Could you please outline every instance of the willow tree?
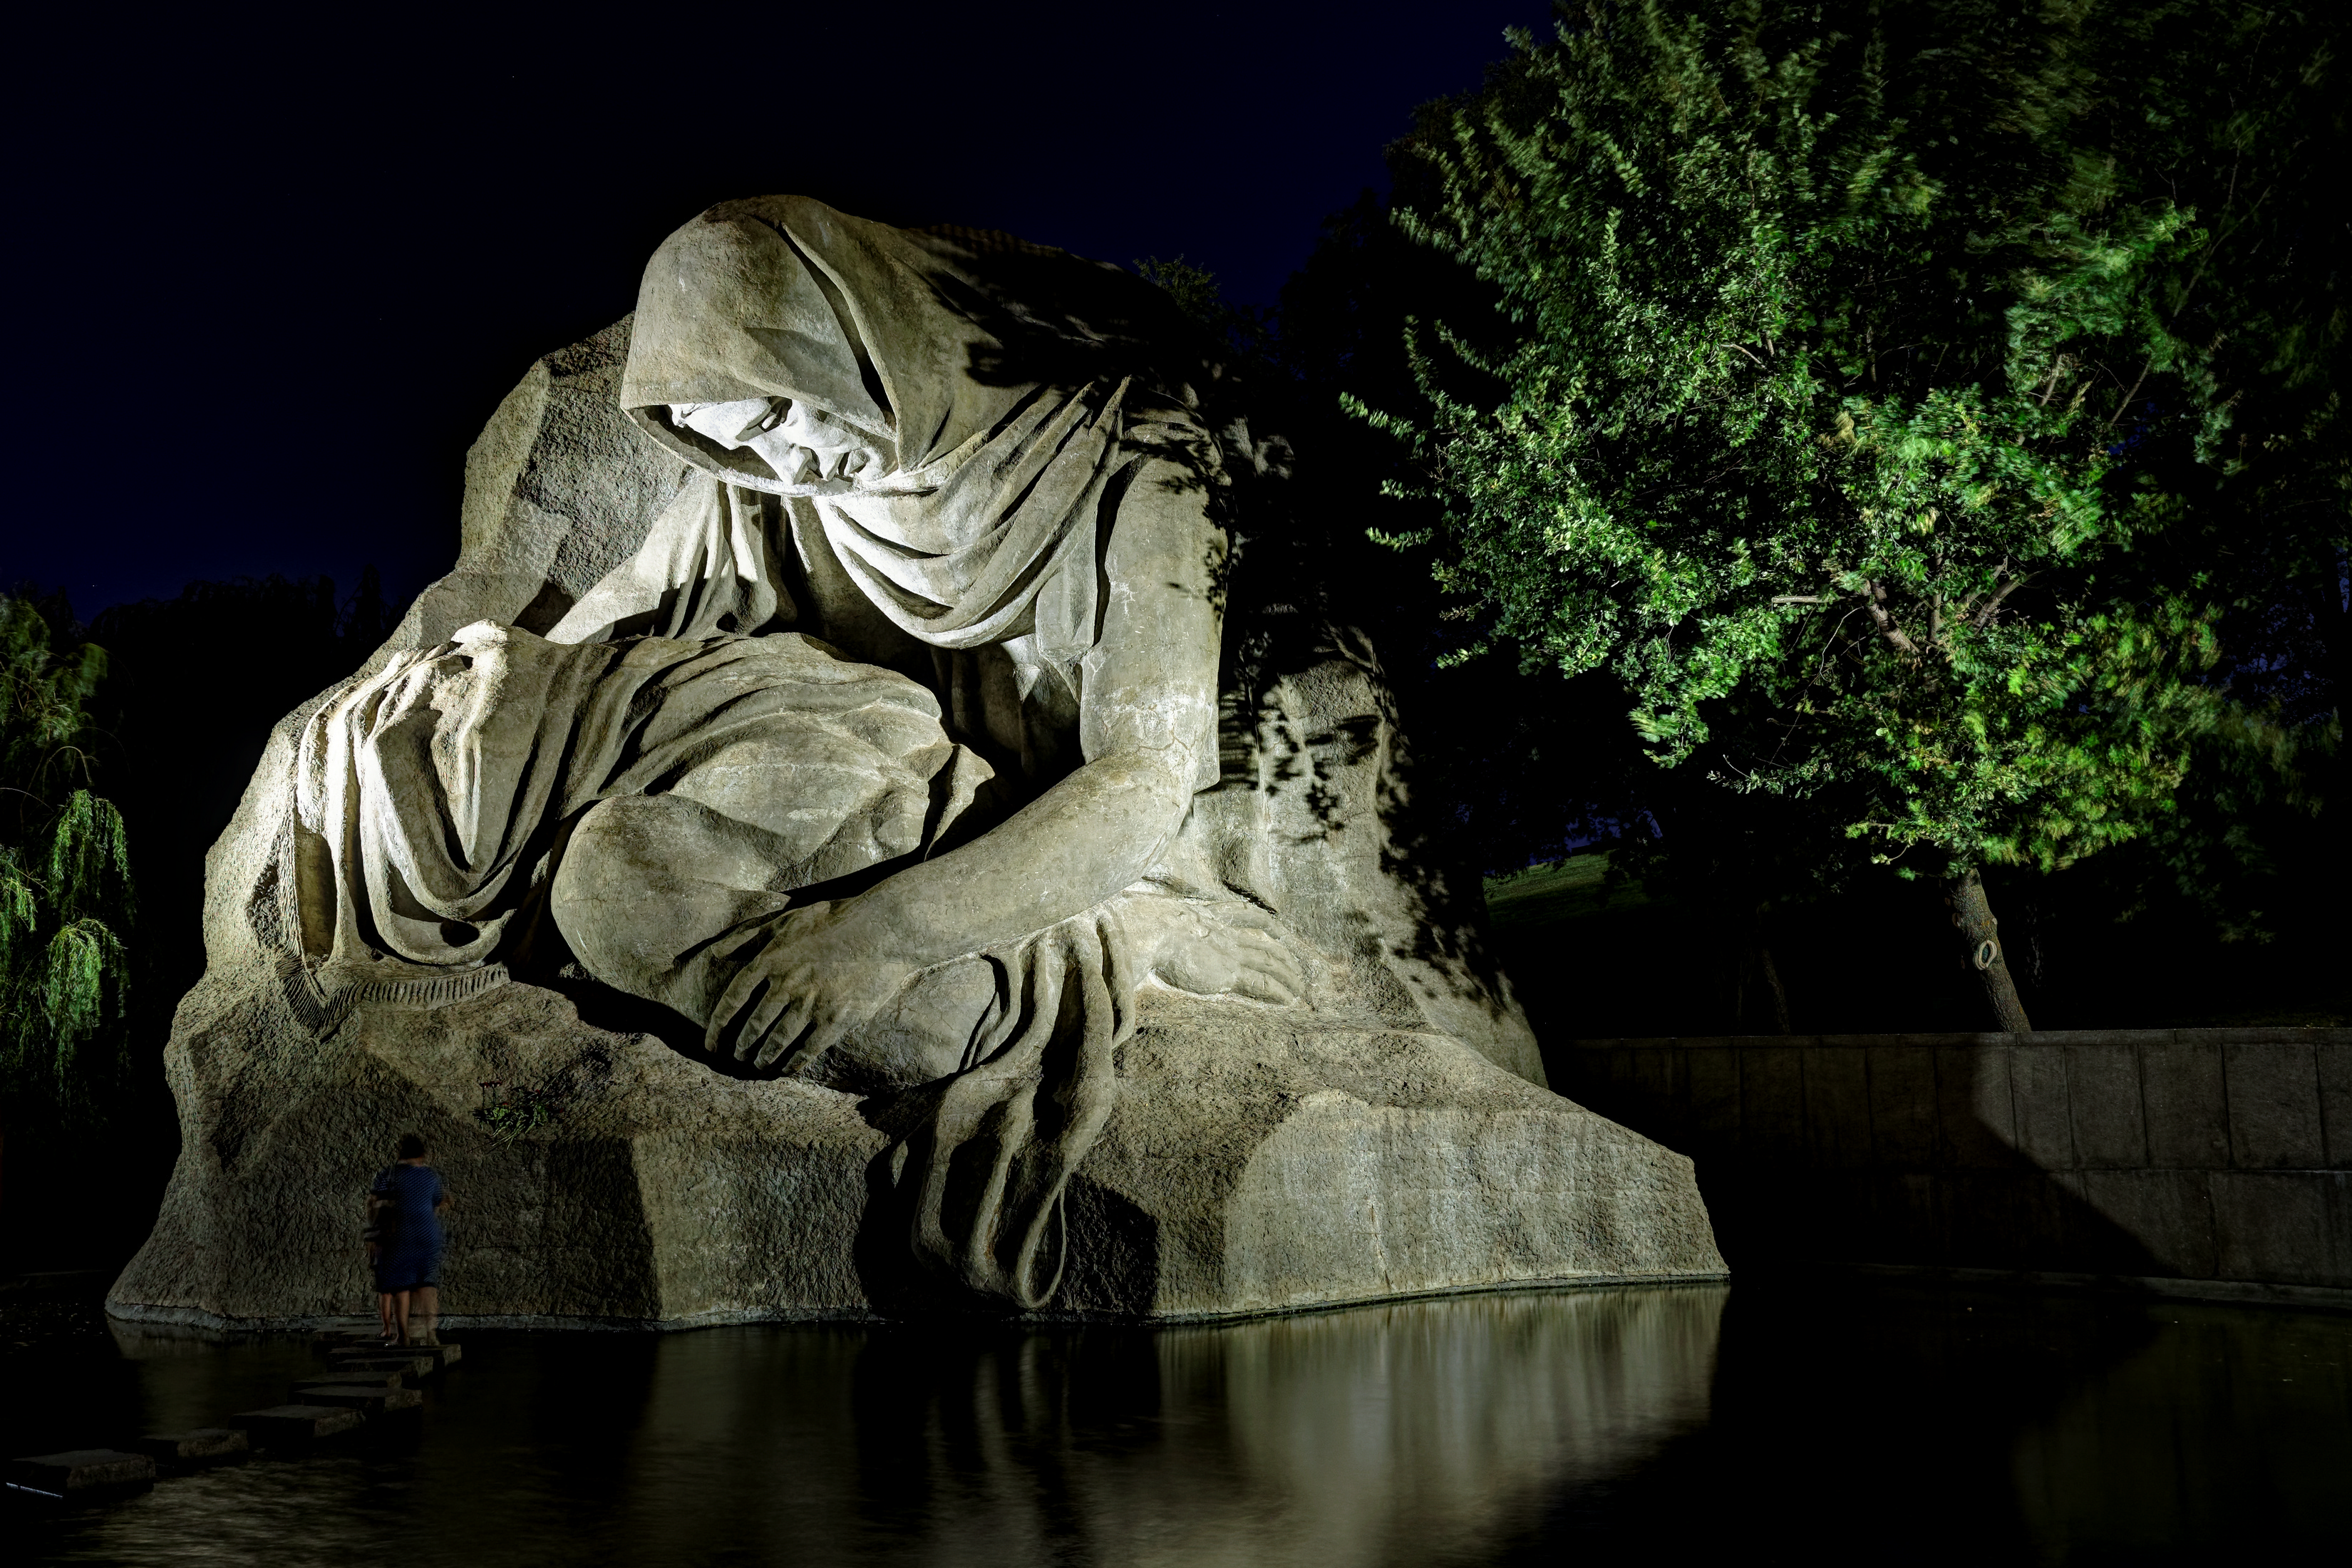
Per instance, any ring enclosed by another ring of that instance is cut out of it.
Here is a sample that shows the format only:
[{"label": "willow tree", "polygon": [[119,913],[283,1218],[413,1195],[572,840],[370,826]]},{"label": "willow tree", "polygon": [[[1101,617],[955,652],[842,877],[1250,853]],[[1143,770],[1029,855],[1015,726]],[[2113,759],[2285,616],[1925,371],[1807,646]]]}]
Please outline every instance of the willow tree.
[{"label": "willow tree", "polygon": [[92,793],[91,733],[85,705],[106,673],[105,651],[86,642],[60,652],[38,607],[22,597],[0,596],[0,1079],[15,1120],[28,1104],[44,1105],[62,1120],[89,1120],[105,1114],[108,1081],[120,1064],[130,967],[123,938],[132,914],[132,891],[122,818],[110,802]]},{"label": "willow tree", "polygon": [[[1402,152],[1397,218],[1413,237],[1465,261],[1496,290],[1512,331],[1507,349],[1482,353],[1444,321],[1416,329],[1423,406],[1358,411],[1406,439],[1438,521],[1389,542],[1430,547],[1465,633],[1457,658],[1504,646],[1567,674],[1613,668],[1655,762],[1705,767],[1725,787],[1804,800],[1830,830],[1819,852],[1939,878],[2001,1028],[2028,1029],[1979,874],[1993,864],[2057,868],[2141,833],[2168,812],[2200,737],[2276,738],[2209,679],[2221,605],[2196,564],[2152,577],[2143,544],[2189,527],[2211,498],[2148,455],[2189,450],[2187,468],[2219,476],[2242,438],[2225,365],[2261,366],[2183,336],[2183,303],[2210,306],[2213,217],[2156,190],[2085,136],[2115,87],[2099,74],[2100,20],[2088,6],[1680,6],[1654,1],[1567,12],[1549,43],[1523,35],[1482,92],[1432,107]],[[2305,397],[2305,426],[2256,437],[2342,451],[2335,404]],[[1484,374],[1492,396],[1464,394],[1460,363]]]}]

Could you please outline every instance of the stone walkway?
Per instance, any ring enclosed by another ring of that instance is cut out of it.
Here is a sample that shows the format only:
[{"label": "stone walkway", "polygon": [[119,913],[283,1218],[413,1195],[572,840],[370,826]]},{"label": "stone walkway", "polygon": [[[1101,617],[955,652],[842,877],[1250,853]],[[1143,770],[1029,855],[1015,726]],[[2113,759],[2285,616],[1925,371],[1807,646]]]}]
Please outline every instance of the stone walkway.
[{"label": "stone walkway", "polygon": [[463,1348],[455,1342],[418,1347],[387,1347],[373,1333],[329,1332],[313,1341],[327,1363],[327,1374],[294,1383],[286,1403],[227,1415],[221,1426],[141,1436],[127,1449],[86,1449],[15,1458],[6,1467],[8,1494],[44,1501],[99,1501],[144,1489],[169,1474],[263,1454],[285,1458],[305,1458],[319,1442],[423,1405],[422,1384],[460,1361]]}]

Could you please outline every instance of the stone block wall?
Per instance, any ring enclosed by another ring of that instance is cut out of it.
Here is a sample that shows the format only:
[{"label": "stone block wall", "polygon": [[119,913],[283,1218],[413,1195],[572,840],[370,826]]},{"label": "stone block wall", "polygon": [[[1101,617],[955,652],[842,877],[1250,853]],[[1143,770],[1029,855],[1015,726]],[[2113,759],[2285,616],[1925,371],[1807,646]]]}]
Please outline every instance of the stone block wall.
[{"label": "stone block wall", "polygon": [[1554,1084],[1569,1098],[1690,1156],[1732,1268],[1826,1260],[2245,1284],[2306,1300],[2352,1289],[2352,1029],[2211,1029],[1958,1035],[1593,1039],[1552,1053]]}]

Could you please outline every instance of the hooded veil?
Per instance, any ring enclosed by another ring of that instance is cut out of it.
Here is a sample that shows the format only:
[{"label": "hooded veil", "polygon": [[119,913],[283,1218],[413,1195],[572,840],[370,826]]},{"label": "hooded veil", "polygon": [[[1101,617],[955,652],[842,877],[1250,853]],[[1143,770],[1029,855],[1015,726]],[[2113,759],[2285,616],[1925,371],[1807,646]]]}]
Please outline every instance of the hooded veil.
[{"label": "hooded veil", "polygon": [[[805,197],[768,197],[715,206],[668,238],[646,270],[620,399],[651,437],[709,477],[682,491],[634,564],[589,593],[551,634],[556,641],[592,640],[623,628],[680,636],[758,628],[795,608],[773,587],[779,547],[763,519],[781,510],[806,550],[817,538],[866,600],[902,633],[940,651],[1003,647],[1026,691],[1047,671],[1078,694],[1078,661],[1096,642],[1103,603],[1099,563],[1120,487],[1138,458],[1163,458],[1205,491],[1219,485],[1219,452],[1192,409],[1202,368],[1195,334],[1159,290],[1118,269],[1004,237],[956,230],[905,231],[845,216]],[[858,482],[778,474],[754,451],[726,448],[671,419],[672,405],[790,398],[865,434],[895,460],[887,476]],[[1213,737],[1203,732],[1192,749],[1213,770]]]}]

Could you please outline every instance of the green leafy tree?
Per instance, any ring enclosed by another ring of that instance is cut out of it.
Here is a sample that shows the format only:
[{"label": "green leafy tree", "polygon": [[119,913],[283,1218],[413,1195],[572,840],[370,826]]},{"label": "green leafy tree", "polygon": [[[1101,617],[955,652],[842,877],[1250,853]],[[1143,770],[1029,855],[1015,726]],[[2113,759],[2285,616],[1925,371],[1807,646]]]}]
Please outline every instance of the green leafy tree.
[{"label": "green leafy tree", "polygon": [[39,606],[21,596],[0,596],[0,1081],[16,1115],[35,1105],[67,1121],[102,1118],[121,1058],[131,964],[123,940],[134,910],[123,820],[112,804],[92,793],[91,729],[84,708],[106,673],[106,653],[88,642],[59,651]]},{"label": "green leafy tree", "polygon": [[[1801,803],[1812,831],[1781,852],[1822,884],[1866,861],[1941,879],[2000,1027],[2028,1028],[1980,878],[1988,866],[2063,867],[2163,822],[2200,744],[2225,741],[2289,765],[2294,735],[2230,696],[2215,672],[2230,597],[2214,574],[2210,536],[2304,501],[2315,561],[2343,538],[2343,417],[2330,378],[2344,315],[2295,291],[2327,235],[2251,287],[2215,276],[2214,251],[2242,235],[2156,176],[2238,145],[2246,162],[2283,165],[2282,127],[2326,128],[2333,68],[2299,18],[2250,42],[2273,96],[2222,128],[2179,53],[2219,27],[2216,6],[2175,7],[2200,26],[2112,29],[2093,6],[1683,7],[1654,1],[1563,15],[1553,43],[1521,36],[1482,92],[1432,108],[1409,142],[1397,220],[1494,287],[1514,335],[1496,352],[1440,322],[1415,335],[1423,407],[1357,410],[1409,443],[1438,521],[1388,542],[1429,546],[1465,636],[1451,658],[1507,647],[1567,675],[1612,669],[1655,762],[1703,770],[1728,790]],[[1486,375],[1491,395],[1465,395],[1453,362]],[[2287,348],[2233,347],[2240,331]]]}]

